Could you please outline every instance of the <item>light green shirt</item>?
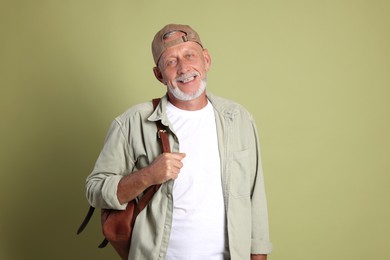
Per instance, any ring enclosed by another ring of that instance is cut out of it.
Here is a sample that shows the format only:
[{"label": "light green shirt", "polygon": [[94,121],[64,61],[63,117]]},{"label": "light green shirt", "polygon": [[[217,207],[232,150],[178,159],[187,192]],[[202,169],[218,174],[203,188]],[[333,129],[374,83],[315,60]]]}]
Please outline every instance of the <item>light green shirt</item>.
[{"label": "light green shirt", "polygon": [[[235,103],[208,93],[208,98],[214,107],[216,122],[221,163],[221,173],[227,221],[228,242],[231,259],[250,259],[250,254],[270,254],[272,247],[269,238],[268,217],[263,175],[256,127],[252,117],[243,107]],[[159,120],[169,128],[171,151],[179,152],[179,144],[167,118],[166,113],[167,98],[165,95],[154,112],[151,102],[140,104],[131,108],[114,120],[110,128],[103,148],[99,156],[94,169],[87,179],[86,190],[88,201],[92,206],[102,208],[125,209],[127,204],[121,205],[117,197],[117,189],[120,179],[125,175],[147,166],[161,153],[155,122]],[[172,190],[174,181],[172,180],[163,184],[156,193],[148,206],[140,214],[137,218],[133,232],[129,259],[145,260],[158,259],[165,259],[168,245],[172,219],[173,203]],[[196,128],[193,133],[196,136]]]}]

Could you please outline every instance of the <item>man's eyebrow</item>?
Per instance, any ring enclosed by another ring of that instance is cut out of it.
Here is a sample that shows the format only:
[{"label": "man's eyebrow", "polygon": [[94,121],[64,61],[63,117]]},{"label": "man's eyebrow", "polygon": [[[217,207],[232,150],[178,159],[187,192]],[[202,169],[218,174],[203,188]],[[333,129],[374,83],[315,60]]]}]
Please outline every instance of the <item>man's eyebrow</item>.
[{"label": "man's eyebrow", "polygon": [[161,58],[164,60],[175,58],[176,58],[176,55],[170,54],[172,55],[168,55],[164,56],[164,54]]}]

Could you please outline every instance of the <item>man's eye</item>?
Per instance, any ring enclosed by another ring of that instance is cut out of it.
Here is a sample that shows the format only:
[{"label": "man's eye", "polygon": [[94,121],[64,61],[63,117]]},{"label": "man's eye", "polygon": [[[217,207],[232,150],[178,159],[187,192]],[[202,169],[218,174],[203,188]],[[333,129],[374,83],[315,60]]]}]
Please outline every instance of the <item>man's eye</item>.
[{"label": "man's eye", "polygon": [[176,60],[169,60],[167,63],[167,65],[172,66],[170,65],[175,65],[176,64]]}]

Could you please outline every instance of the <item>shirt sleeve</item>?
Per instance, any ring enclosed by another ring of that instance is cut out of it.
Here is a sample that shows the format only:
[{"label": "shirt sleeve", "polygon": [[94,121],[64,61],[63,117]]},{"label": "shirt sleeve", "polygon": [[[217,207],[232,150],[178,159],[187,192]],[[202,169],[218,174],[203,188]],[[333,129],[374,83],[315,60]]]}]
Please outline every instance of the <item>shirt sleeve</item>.
[{"label": "shirt sleeve", "polygon": [[119,182],[123,176],[130,173],[134,166],[134,160],[129,151],[128,131],[125,130],[122,123],[117,119],[112,122],[109,130],[102,150],[97,160],[94,168],[91,174],[87,177],[86,184],[86,195],[89,202],[93,207],[115,209],[120,210],[126,208],[127,204],[120,204],[117,195],[117,188]]}]

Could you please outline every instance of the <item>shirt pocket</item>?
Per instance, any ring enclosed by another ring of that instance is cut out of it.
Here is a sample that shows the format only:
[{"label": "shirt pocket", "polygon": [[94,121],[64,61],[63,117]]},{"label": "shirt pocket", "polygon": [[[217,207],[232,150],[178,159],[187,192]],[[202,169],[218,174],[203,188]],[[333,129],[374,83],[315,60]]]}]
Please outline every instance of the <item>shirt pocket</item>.
[{"label": "shirt pocket", "polygon": [[231,160],[229,162],[230,184],[230,192],[232,196],[237,198],[240,197],[245,197],[249,196],[251,192],[250,189],[250,170],[249,149],[245,150],[232,152],[231,156]]}]

